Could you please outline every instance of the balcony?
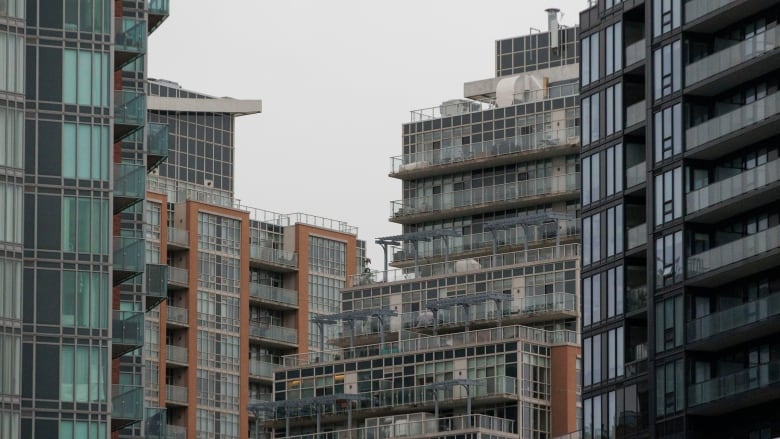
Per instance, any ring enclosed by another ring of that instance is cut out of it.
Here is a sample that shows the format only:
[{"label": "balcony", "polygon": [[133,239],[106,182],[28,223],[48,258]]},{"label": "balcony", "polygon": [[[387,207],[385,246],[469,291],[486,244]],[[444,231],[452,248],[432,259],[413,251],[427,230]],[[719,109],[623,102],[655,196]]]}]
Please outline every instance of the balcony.
[{"label": "balcony", "polygon": [[632,228],[628,229],[627,234],[627,251],[644,245],[647,243],[647,223],[643,223],[639,225]]},{"label": "balcony", "polygon": [[630,67],[637,63],[644,61],[646,57],[646,39],[642,39],[638,41],[627,46],[625,50],[625,66]]},{"label": "balcony", "polygon": [[686,203],[688,219],[704,223],[716,223],[729,217],[737,210],[742,211],[749,211],[766,203],[780,198],[780,159],[772,161],[740,173],[686,194]]},{"label": "balcony", "polygon": [[189,286],[189,272],[186,268],[173,267],[169,267],[168,290],[174,290],[187,289]]},{"label": "balcony", "polygon": [[144,312],[114,310],[112,314],[112,358],[116,358],[143,346],[144,340]]},{"label": "balcony", "polygon": [[167,159],[169,147],[169,130],[168,125],[162,124],[150,123],[148,126],[148,131],[146,157],[147,172],[157,168],[161,162]]},{"label": "balcony", "polygon": [[188,406],[188,389],[189,388],[175,385],[165,384],[167,396],[166,400],[168,405],[181,406]]},{"label": "balcony", "polygon": [[686,155],[691,158],[702,159],[714,159],[744,147],[780,133],[780,125],[778,115],[780,107],[780,93],[774,93],[752,103],[737,107],[732,111],[709,120],[686,130]]},{"label": "balcony", "polygon": [[148,311],[154,308],[161,302],[167,298],[168,284],[168,266],[161,264],[146,264],[146,310]]},{"label": "balcony", "polygon": [[391,221],[403,224],[474,214],[501,209],[508,209],[537,204],[542,197],[547,202],[560,201],[577,197],[578,191],[579,173],[561,175],[468,189],[439,194],[416,197],[391,202]]},{"label": "balcony", "polygon": [[143,91],[123,90],[118,90],[114,92],[114,141],[117,142],[144,126],[146,119],[146,97]]},{"label": "balcony", "polygon": [[625,129],[629,132],[628,128],[645,122],[646,116],[646,101],[642,100],[631,105],[626,108]]},{"label": "balcony", "polygon": [[113,237],[113,284],[117,285],[129,279],[141,274],[146,269],[145,258],[145,242],[142,238],[124,237]]},{"label": "balcony", "polygon": [[189,249],[189,233],[187,230],[170,227],[166,230],[168,230],[168,236],[167,247],[169,250],[178,249]]},{"label": "balcony", "polygon": [[188,327],[188,311],[187,309],[169,305],[167,308],[167,326]]},{"label": "balcony", "polygon": [[695,319],[687,324],[687,338],[688,344],[691,349],[706,351],[716,351],[740,344],[748,340],[756,339],[771,334],[780,330],[780,293],[775,292],[769,296]]},{"label": "balcony", "polygon": [[768,73],[780,67],[780,52],[778,42],[780,35],[780,27],[775,27],[748,39],[744,40],[692,63],[686,67],[686,93],[703,96],[713,96]]},{"label": "balcony", "polygon": [[774,267],[780,264],[780,226],[776,226],[760,232],[737,239],[728,243],[688,257],[687,264],[688,285],[712,287]]},{"label": "balcony", "polygon": [[184,426],[169,424],[167,427],[167,439],[187,439],[187,428]]},{"label": "balcony", "polygon": [[167,428],[167,411],[165,408],[153,407],[147,407],[145,410],[146,414],[145,419],[145,426],[144,431],[146,439],[168,439]]},{"label": "balcony", "polygon": [[143,390],[143,386],[125,385],[112,385],[112,389],[111,430],[114,431],[134,423],[142,421],[144,413]]},{"label": "balcony", "polygon": [[115,18],[115,38],[114,69],[115,71],[120,69],[145,53],[147,46],[147,34],[148,30],[146,21],[127,17]]},{"label": "balcony", "polygon": [[185,367],[189,367],[188,353],[188,349],[184,347],[172,345],[166,345],[166,365],[168,368]]},{"label": "balcony", "polygon": [[170,14],[170,7],[169,0],[149,0],[147,4],[148,18],[148,33],[151,34],[161,23],[167,19]]},{"label": "balcony", "polygon": [[641,285],[643,286],[627,287],[625,293],[625,312],[628,314],[639,312],[646,311],[647,307],[647,285]]},{"label": "balcony", "polygon": [[399,178],[421,178],[446,173],[462,172],[467,170],[499,165],[537,158],[543,158],[570,153],[578,144],[580,137],[579,127],[574,127],[575,120],[568,120],[561,123],[571,124],[571,128],[521,135],[503,139],[480,142],[463,145],[446,146],[442,148],[392,157],[390,175]]},{"label": "balcony", "polygon": [[700,415],[716,415],[734,411],[771,400],[780,397],[780,362],[776,361],[770,363],[762,364],[747,368],[739,372],[715,378],[692,385],[688,389],[688,401],[689,413]]},{"label": "balcony", "polygon": [[646,182],[647,173],[646,162],[642,162],[630,167],[626,171],[626,189],[642,184]]},{"label": "balcony", "polygon": [[271,344],[281,345],[285,347],[290,346],[297,346],[298,336],[296,328],[292,328],[270,325],[264,325],[252,322],[254,323],[250,323],[249,332],[250,338]]},{"label": "balcony", "polygon": [[274,377],[273,370],[274,368],[279,366],[272,363],[251,359],[249,363],[250,369],[249,375],[251,379],[256,379],[263,380],[272,381]]},{"label": "balcony", "polygon": [[266,247],[253,242],[250,246],[250,264],[254,265],[258,267],[273,270],[293,271],[297,270],[298,258],[297,253]]},{"label": "balcony", "polygon": [[113,190],[114,206],[114,214],[118,213],[130,207],[143,200],[146,195],[146,188],[145,183],[146,175],[146,171],[143,165],[128,163],[114,164],[114,186]]},{"label": "balcony", "polygon": [[253,282],[250,285],[250,300],[269,305],[270,308],[283,309],[297,309],[298,305],[298,292],[294,290],[260,284]]},{"label": "balcony", "polygon": [[685,30],[690,32],[707,33],[711,33],[721,29],[729,24],[737,22],[754,14],[767,7],[767,4],[762,0],[690,0],[684,4],[685,22]]},{"label": "balcony", "polygon": [[625,366],[625,374],[626,378],[632,378],[647,372],[648,368],[648,362],[647,343],[645,342],[628,348],[628,356]]}]

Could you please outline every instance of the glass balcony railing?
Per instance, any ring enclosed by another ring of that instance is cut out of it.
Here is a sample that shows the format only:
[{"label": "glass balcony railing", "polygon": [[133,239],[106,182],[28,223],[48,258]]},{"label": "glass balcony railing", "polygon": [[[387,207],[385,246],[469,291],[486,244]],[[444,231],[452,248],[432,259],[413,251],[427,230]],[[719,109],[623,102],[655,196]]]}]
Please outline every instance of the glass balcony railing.
[{"label": "glass balcony railing", "polygon": [[170,402],[187,405],[188,401],[188,388],[174,385],[166,384],[167,401]]},{"label": "glass balcony railing", "polygon": [[736,373],[715,378],[688,387],[688,406],[692,407],[720,400],[728,397],[737,396],[741,394],[780,383],[780,361],[757,365]]},{"label": "glass balcony railing", "polygon": [[685,3],[685,23],[689,23],[716,10],[736,1],[737,0],[691,0]]},{"label": "glass balcony railing", "polygon": [[391,173],[395,173],[415,170],[437,165],[469,161],[525,152],[537,151],[568,144],[575,144],[579,142],[580,128],[574,126],[575,120],[567,120],[566,124],[571,126],[570,128],[520,135],[508,138],[474,143],[465,145],[446,146],[433,150],[391,157]]},{"label": "glass balcony railing", "polygon": [[167,432],[168,434],[167,439],[187,439],[187,428],[184,426],[175,425],[169,424],[167,427]]},{"label": "glass balcony railing", "polygon": [[646,223],[644,223],[639,225],[632,228],[628,229],[627,234],[627,249],[632,249],[638,247],[647,243],[647,227]]},{"label": "glass balcony railing", "polygon": [[144,408],[143,397],[143,387],[132,385],[112,385],[112,407],[111,414],[112,418],[130,421],[139,421],[143,419],[143,412]]},{"label": "glass balcony railing", "polygon": [[626,119],[625,127],[630,127],[637,124],[644,122],[646,118],[646,101],[642,100],[627,107],[626,110]]},{"label": "glass balcony railing", "polygon": [[647,350],[647,342],[641,343],[631,347],[627,350],[628,355],[625,366],[625,374],[627,378],[636,376],[647,371],[648,365],[647,359],[648,355]]},{"label": "glass balcony railing", "polygon": [[271,286],[269,285],[263,285],[252,282],[250,285],[250,297],[262,301],[266,301],[291,306],[298,306],[298,292],[294,290]]},{"label": "glass balcony railing", "polygon": [[780,315],[780,293],[775,293],[763,298],[740,305],[693,320],[687,324],[687,338],[690,343],[716,336],[749,325],[756,323],[762,320]]},{"label": "glass balcony railing", "polygon": [[166,345],[166,361],[171,362],[182,364],[188,364],[188,350],[186,347],[171,345]]},{"label": "glass balcony railing", "polygon": [[169,277],[168,282],[174,284],[181,286],[187,286],[189,282],[189,272],[187,269],[175,267],[169,267]]},{"label": "glass balcony railing", "polygon": [[780,27],[774,27],[751,38],[747,39],[692,63],[686,67],[686,87],[721,73],[743,63],[777,49],[780,32]]},{"label": "glass balcony railing", "polygon": [[139,201],[145,199],[146,188],[145,184],[146,170],[143,165],[128,163],[114,164],[114,182],[113,197],[121,199],[122,209],[134,204],[129,201]]},{"label": "glass balcony railing", "polygon": [[115,68],[121,67],[146,52],[147,46],[147,35],[148,29],[146,20],[142,20],[128,17],[122,17],[120,18],[115,18]]},{"label": "glass balcony railing", "polygon": [[169,246],[172,244],[185,248],[189,246],[189,233],[187,230],[169,227],[168,230],[168,242]]},{"label": "glass balcony railing", "polygon": [[761,122],[778,114],[780,107],[780,93],[774,93],[752,103],[741,106],[728,113],[718,116],[686,130],[686,149],[690,150],[706,143]]},{"label": "glass balcony railing", "polygon": [[143,92],[128,90],[118,90],[114,92],[114,110],[115,124],[128,126],[139,127],[145,125],[146,113],[146,97]]},{"label": "glass balcony railing", "polygon": [[147,150],[147,169],[150,170],[155,168],[164,160],[168,158],[169,142],[169,129],[167,124],[148,123]]},{"label": "glass balcony railing", "polygon": [[113,358],[119,356],[136,349],[142,346],[144,342],[144,312],[124,311],[113,310],[112,327]]},{"label": "glass balcony railing", "polygon": [[162,301],[167,298],[168,282],[168,266],[161,264],[146,264],[146,304],[147,310],[151,309]]},{"label": "glass balcony railing", "polygon": [[154,15],[164,15],[166,16],[170,14],[170,0],[149,0],[147,6],[148,13]]},{"label": "glass balcony railing", "polygon": [[266,262],[276,265],[280,265],[292,268],[297,268],[298,259],[296,253],[259,245],[259,244],[254,243],[250,245],[250,258],[254,260]]},{"label": "glass balcony railing", "polygon": [[261,338],[280,342],[293,344],[297,343],[298,338],[297,329],[271,325],[264,325],[256,323],[250,323],[250,337],[257,338]]},{"label": "glass balcony railing", "polygon": [[273,379],[273,371],[275,367],[278,367],[278,365],[262,361],[254,360],[250,360],[250,376],[257,377],[264,379],[271,380]]},{"label": "glass balcony railing", "polygon": [[686,194],[687,213],[690,214],[736,197],[765,187],[770,184],[780,181],[780,159],[772,161],[740,173]]},{"label": "glass balcony railing", "polygon": [[647,309],[647,285],[641,285],[643,286],[628,287],[625,292],[626,301],[625,305],[626,309],[626,313],[631,313]]},{"label": "glass balcony railing", "polygon": [[733,241],[728,243],[688,257],[688,278],[696,276],[760,255],[765,252],[776,249],[780,246],[780,226],[776,226],[765,230]]},{"label": "glass balcony railing", "polygon": [[626,47],[625,52],[625,65],[630,66],[636,63],[645,59],[646,55],[646,43],[645,39],[642,39]]},{"label": "glass balcony railing", "polygon": [[645,183],[647,174],[646,162],[641,162],[631,167],[626,170],[626,189],[640,184]]},{"label": "glass balcony railing", "polygon": [[145,429],[144,431],[146,439],[169,439],[167,432],[167,411],[165,408],[155,407],[147,407],[145,410]]},{"label": "glass balcony railing", "polygon": [[142,238],[128,237],[121,237],[113,237],[113,269],[115,273],[120,272],[122,277],[126,277],[128,273],[141,274],[145,268],[145,242]]},{"label": "glass balcony railing", "polygon": [[187,309],[169,305],[167,308],[167,318],[168,322],[171,322],[186,325],[188,324],[188,311]]},{"label": "glass balcony railing", "polygon": [[396,218],[410,215],[434,212],[448,209],[478,206],[488,203],[517,201],[529,197],[570,192],[578,190],[579,172],[564,175],[545,177],[522,181],[456,191],[442,194],[408,198],[391,202],[391,216]]}]

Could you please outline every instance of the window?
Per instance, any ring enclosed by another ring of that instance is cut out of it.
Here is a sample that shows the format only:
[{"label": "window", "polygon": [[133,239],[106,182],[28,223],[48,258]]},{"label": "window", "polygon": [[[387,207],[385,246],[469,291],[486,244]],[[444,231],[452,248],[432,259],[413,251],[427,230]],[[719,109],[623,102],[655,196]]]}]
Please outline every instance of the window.
[{"label": "window", "polygon": [[607,375],[608,379],[612,379],[623,376],[625,371],[624,362],[624,349],[623,345],[624,339],[624,327],[622,326],[617,328],[609,330],[607,334],[607,356],[608,360]]},{"label": "window", "polygon": [[583,174],[583,182],[582,186],[583,190],[583,205],[587,205],[600,199],[600,172],[599,153],[583,158],[582,164]]},{"label": "window", "polygon": [[618,5],[618,4],[622,3],[623,0],[606,0],[605,3],[605,9],[608,9]]},{"label": "window", "polygon": [[681,295],[665,300],[656,304],[656,351],[661,352],[682,346],[683,340],[683,299]]},{"label": "window", "polygon": [[607,318],[611,318],[617,315],[623,314],[624,310],[624,290],[623,267],[619,266],[608,270],[606,283],[607,287]]},{"label": "window", "polygon": [[[24,0],[2,0],[0,3],[0,15],[6,16],[14,18],[24,18]],[[2,425],[1,421],[0,425]]]},{"label": "window", "polygon": [[683,410],[684,400],[684,380],[685,376],[683,364],[684,360],[679,359],[661,366],[656,369],[656,410],[658,416],[668,416]]},{"label": "window", "polygon": [[677,104],[654,114],[654,141],[655,159],[656,163],[669,158],[682,152],[682,123],[681,104]]},{"label": "window", "polygon": [[598,262],[601,258],[601,228],[600,212],[594,215],[583,219],[583,265],[589,265],[592,263]]},{"label": "window", "polygon": [[606,28],[605,32],[606,36],[606,70],[605,74],[609,75],[622,69],[622,54],[623,50],[622,33],[622,23],[619,22]]},{"label": "window", "polygon": [[103,348],[84,346],[62,346],[60,364],[61,368],[60,391],[60,400],[72,402],[91,402],[106,401],[106,371],[108,367],[107,349]]},{"label": "window", "polygon": [[22,273],[22,261],[16,260],[4,259],[0,258],[0,318],[21,319]]},{"label": "window", "polygon": [[63,271],[62,278],[63,283],[62,290],[62,301],[61,322],[63,326],[98,328],[107,328],[109,303],[109,293],[108,278],[105,273],[87,272]]},{"label": "window", "polygon": [[4,182],[0,182],[0,242],[22,243],[22,212],[22,186]]},{"label": "window", "polygon": [[[583,339],[584,351],[583,355],[584,365],[584,385],[586,386],[598,384],[602,381],[602,367],[601,369],[602,353],[601,347],[602,339],[602,333],[591,337]],[[604,338],[606,342],[606,336]]]},{"label": "window", "polygon": [[600,138],[599,94],[597,93],[581,100],[582,122],[583,126],[582,131],[582,142],[583,146],[599,140]]},{"label": "window", "polygon": [[582,59],[581,74],[581,83],[583,87],[599,79],[599,34],[596,33],[582,39],[581,48]]},{"label": "window", "polygon": [[0,167],[6,167],[23,168],[24,130],[24,112],[11,108],[0,108]]},{"label": "window", "polygon": [[606,169],[605,173],[606,181],[606,196],[609,197],[623,190],[623,171],[624,167],[623,162],[623,149],[622,144],[618,144],[606,149]]},{"label": "window", "polygon": [[623,244],[624,231],[623,224],[623,204],[608,209],[606,212],[607,220],[607,232],[608,239],[606,239],[607,243],[607,252],[606,256],[610,257],[623,252],[624,245]]},{"label": "window", "polygon": [[106,439],[107,435],[106,436],[107,427],[106,423],[81,421],[70,421],[62,420],[60,427],[60,434],[59,439]]},{"label": "window", "polygon": [[656,289],[671,285],[682,281],[683,272],[682,261],[682,251],[683,245],[681,230],[656,239],[656,267],[655,271],[656,275]]},{"label": "window", "polygon": [[69,197],[64,197],[62,205],[62,250],[68,252],[103,254],[108,254],[108,245],[110,220],[109,205],[109,199],[96,199]]},{"label": "window", "polygon": [[63,53],[63,85],[62,98],[64,103],[91,106],[107,107],[109,103],[109,54],[65,49]]},{"label": "window", "polygon": [[101,33],[108,33],[111,29],[109,20],[111,19],[110,8],[110,2],[105,0],[66,0],[64,12],[64,29],[70,31],[77,31]]},{"label": "window", "polygon": [[622,90],[622,84],[618,84],[606,89],[606,136],[611,135],[623,129],[623,113]]},{"label": "window", "polygon": [[655,225],[659,226],[679,218],[682,216],[682,168],[676,168],[661,175],[655,176]]},{"label": "window", "polygon": [[681,86],[682,68],[681,43],[679,40],[666,45],[654,52],[654,77],[653,81],[654,89],[654,98],[659,99],[680,90]]},{"label": "window", "polygon": [[62,176],[66,178],[72,178],[94,180],[108,180],[110,156],[109,128],[104,126],[64,123],[62,130]]},{"label": "window", "polygon": [[0,32],[0,90],[15,93],[24,93],[24,71],[25,67],[24,58],[24,50],[25,46],[23,37],[4,32]]},{"label": "window", "polygon": [[681,17],[681,0],[654,0],[653,9],[653,21],[654,37],[657,37],[680,26]]},{"label": "window", "polygon": [[[20,395],[20,383],[21,349],[21,335],[6,333],[0,333],[0,358],[2,358],[4,363],[2,368],[0,368],[0,394],[7,395]],[[2,433],[2,427],[0,427],[0,433]]]}]

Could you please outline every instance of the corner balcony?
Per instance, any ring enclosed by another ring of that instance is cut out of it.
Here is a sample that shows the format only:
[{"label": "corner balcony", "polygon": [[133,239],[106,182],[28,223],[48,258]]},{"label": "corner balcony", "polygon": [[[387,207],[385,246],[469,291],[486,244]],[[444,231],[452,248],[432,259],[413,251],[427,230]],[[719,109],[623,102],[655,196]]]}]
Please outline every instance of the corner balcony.
[{"label": "corner balcony", "polygon": [[118,90],[114,92],[114,142],[117,142],[144,126],[146,119],[146,97],[143,91],[123,90]]},{"label": "corner balcony", "polygon": [[390,175],[391,177],[404,179],[429,177],[430,176],[460,172],[492,166],[498,166],[519,161],[545,158],[573,153],[579,144],[580,134],[579,127],[574,126],[575,120],[567,120],[561,123],[571,124],[570,128],[520,135],[503,139],[486,141],[463,145],[447,146],[438,149],[392,157]]},{"label": "corner balcony", "polygon": [[142,421],[144,413],[143,387],[131,385],[112,385],[111,431],[115,431],[132,424]]},{"label": "corner balcony", "polygon": [[272,309],[298,309],[298,292],[293,290],[250,282],[250,301],[261,303]]},{"label": "corner balcony", "polygon": [[166,367],[170,368],[189,367],[189,362],[188,357],[189,353],[188,349],[185,347],[173,345],[166,345]]},{"label": "corner balcony", "polygon": [[188,289],[189,285],[189,272],[186,268],[173,267],[169,267],[168,290],[175,290]]},{"label": "corner balcony", "polygon": [[273,381],[274,376],[273,372],[274,368],[279,366],[272,363],[257,360],[253,359],[250,359],[249,364],[249,375],[250,379],[254,380]]},{"label": "corner balcony", "polygon": [[702,223],[716,223],[732,216],[735,211],[748,211],[774,200],[780,198],[780,158],[745,171],[686,194],[686,202],[687,214],[686,219]]},{"label": "corner balcony", "polygon": [[170,14],[170,4],[169,0],[148,0],[147,6],[148,18],[148,33],[150,34],[168,18]]},{"label": "corner balcony", "polygon": [[760,404],[780,397],[780,361],[775,361],[770,363],[762,364],[747,368],[739,372],[715,378],[689,386],[688,391],[688,413],[699,415],[717,415]]},{"label": "corner balcony", "polygon": [[780,27],[774,27],[762,33],[707,56],[688,65],[685,70],[686,86],[685,93],[700,96],[713,96],[721,93],[780,68]]},{"label": "corner balcony", "polygon": [[687,285],[713,287],[775,267],[780,263],[780,226],[776,226],[760,232],[740,238],[728,243],[694,255],[687,258]]},{"label": "corner balcony", "polygon": [[115,18],[114,70],[118,70],[144,54],[147,49],[147,34],[148,32],[146,20],[126,17]]},{"label": "corner balcony", "polygon": [[727,113],[716,117],[686,130],[686,157],[690,158],[711,160],[727,154],[780,133],[780,93],[774,93],[756,101],[739,107]]},{"label": "corner balcony", "polygon": [[297,270],[298,258],[296,253],[263,246],[253,242],[250,246],[250,265],[269,270],[291,272]]},{"label": "corner balcony", "polygon": [[297,347],[298,338],[297,329],[271,325],[267,325],[251,322],[249,328],[249,335],[252,340],[280,347]]},{"label": "corner balcony", "polygon": [[145,242],[142,238],[128,237],[113,237],[113,262],[112,266],[113,272],[113,284],[117,285],[125,281],[143,273],[146,267],[145,260]]},{"label": "corner balcony", "polygon": [[188,388],[174,385],[166,384],[166,404],[170,406],[174,406],[185,407],[188,405]]},{"label": "corner balcony", "polygon": [[146,264],[146,310],[148,311],[154,308],[161,302],[167,298],[168,284],[168,266],[161,264]]},{"label": "corner balcony", "polygon": [[114,310],[112,314],[112,358],[116,358],[142,347],[144,342],[144,312],[122,311]]},{"label": "corner balcony", "polygon": [[189,248],[189,232],[184,229],[180,229],[172,227],[168,227],[168,233],[167,250],[185,250]]},{"label": "corner balcony", "polygon": [[684,30],[689,32],[710,33],[717,31],[730,24],[737,22],[758,12],[767,7],[765,0],[690,0],[684,4]]},{"label": "corner balcony", "polygon": [[145,178],[146,180],[146,170],[144,166],[139,164],[125,163],[114,164],[114,183],[113,194],[114,206],[113,210],[114,214],[118,213],[144,200],[146,193]]},{"label": "corner balcony", "polygon": [[709,351],[717,351],[774,333],[780,330],[780,293],[776,292],[769,296],[727,309],[707,315],[689,322],[687,326],[687,348],[694,350]]},{"label": "corner balcony", "polygon": [[167,320],[166,322],[167,326],[171,327],[188,328],[188,309],[169,305],[167,307]]},{"label": "corner balcony", "polygon": [[489,211],[517,208],[538,204],[542,200],[547,203],[577,198],[579,193],[578,184],[580,173],[567,174],[477,188],[467,189],[440,194],[416,197],[391,202],[391,216],[390,221],[402,224],[408,224],[454,217],[472,215]]},{"label": "corner balcony", "polygon": [[157,168],[162,162],[168,158],[169,144],[169,130],[168,125],[164,124],[150,123],[148,126],[148,133],[146,145],[146,160],[147,172]]}]

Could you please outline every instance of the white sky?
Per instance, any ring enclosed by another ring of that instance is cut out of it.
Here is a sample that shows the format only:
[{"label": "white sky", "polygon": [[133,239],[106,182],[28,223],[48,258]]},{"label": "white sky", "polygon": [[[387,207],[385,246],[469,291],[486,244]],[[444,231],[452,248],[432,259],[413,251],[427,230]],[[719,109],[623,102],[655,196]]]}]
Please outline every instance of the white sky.
[{"label": "white sky", "polygon": [[367,241],[373,269],[382,269],[381,248],[372,242],[377,237],[401,233],[401,226],[388,221],[391,200],[401,199],[401,182],[388,177],[391,156],[401,155],[401,125],[409,120],[409,110],[438,106],[442,101],[463,96],[463,83],[495,76],[495,40],[528,34],[531,28],[547,30],[546,8],[557,7],[563,12],[562,25],[576,25],[580,11],[588,6],[585,0],[220,0],[171,0],[171,17],[149,37],[149,77],[174,80],[185,88],[217,96],[263,100],[263,114],[239,118],[236,127],[236,196],[246,205],[284,213],[303,212],[338,219],[359,227],[359,237]]}]

